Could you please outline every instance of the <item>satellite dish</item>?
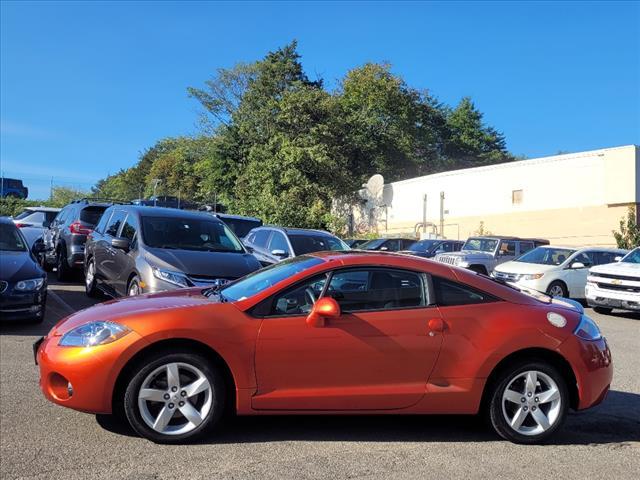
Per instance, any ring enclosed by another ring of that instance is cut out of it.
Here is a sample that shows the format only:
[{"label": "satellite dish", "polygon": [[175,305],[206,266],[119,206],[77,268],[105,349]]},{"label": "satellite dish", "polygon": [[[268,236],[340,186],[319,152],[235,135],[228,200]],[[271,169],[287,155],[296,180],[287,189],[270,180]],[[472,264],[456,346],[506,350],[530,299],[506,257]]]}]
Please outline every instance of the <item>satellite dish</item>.
[{"label": "satellite dish", "polygon": [[379,174],[375,174],[368,180],[365,187],[368,195],[370,199],[374,201],[378,201],[382,198],[384,187],[384,177]]}]

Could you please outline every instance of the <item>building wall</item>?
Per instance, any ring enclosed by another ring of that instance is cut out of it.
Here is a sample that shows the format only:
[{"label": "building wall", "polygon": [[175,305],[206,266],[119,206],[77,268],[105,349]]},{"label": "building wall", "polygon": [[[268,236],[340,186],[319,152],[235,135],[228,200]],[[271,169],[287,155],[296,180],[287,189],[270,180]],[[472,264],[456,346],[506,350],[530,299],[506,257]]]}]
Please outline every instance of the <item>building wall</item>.
[{"label": "building wall", "polygon": [[417,224],[422,221],[424,196],[427,196],[427,221],[435,224],[439,232],[440,218],[440,194],[444,191],[444,235],[449,238],[464,238],[475,233],[483,221],[484,229],[494,234],[528,236],[547,238],[554,243],[570,245],[614,245],[612,230],[617,229],[620,220],[626,213],[628,206],[640,202],[640,149],[634,145],[527,160],[492,166],[446,172],[387,184],[380,199],[367,201],[361,208],[354,208],[354,224],[362,230],[368,225],[382,234],[411,233]]}]

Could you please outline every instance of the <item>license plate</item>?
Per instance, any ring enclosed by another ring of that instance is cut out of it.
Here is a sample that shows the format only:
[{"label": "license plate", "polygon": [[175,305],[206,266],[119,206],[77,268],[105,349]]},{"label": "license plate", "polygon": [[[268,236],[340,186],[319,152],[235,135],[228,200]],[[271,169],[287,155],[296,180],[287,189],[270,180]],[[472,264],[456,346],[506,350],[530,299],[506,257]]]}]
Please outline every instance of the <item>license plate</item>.
[{"label": "license plate", "polygon": [[44,337],[40,337],[33,345],[34,361],[37,366],[38,364],[37,357],[38,351],[40,346],[44,340]]}]

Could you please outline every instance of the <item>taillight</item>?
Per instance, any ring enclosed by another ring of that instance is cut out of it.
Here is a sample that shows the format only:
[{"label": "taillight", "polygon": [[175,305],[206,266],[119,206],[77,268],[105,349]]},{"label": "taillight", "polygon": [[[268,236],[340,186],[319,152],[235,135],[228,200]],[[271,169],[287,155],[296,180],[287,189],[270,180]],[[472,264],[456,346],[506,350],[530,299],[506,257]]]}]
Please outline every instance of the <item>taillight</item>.
[{"label": "taillight", "polygon": [[30,226],[28,225],[30,224],[20,223],[15,223],[15,226],[18,228],[22,228]]},{"label": "taillight", "polygon": [[86,235],[90,234],[93,230],[90,228],[83,226],[80,221],[75,221],[69,225],[69,229],[72,234],[82,234]]}]

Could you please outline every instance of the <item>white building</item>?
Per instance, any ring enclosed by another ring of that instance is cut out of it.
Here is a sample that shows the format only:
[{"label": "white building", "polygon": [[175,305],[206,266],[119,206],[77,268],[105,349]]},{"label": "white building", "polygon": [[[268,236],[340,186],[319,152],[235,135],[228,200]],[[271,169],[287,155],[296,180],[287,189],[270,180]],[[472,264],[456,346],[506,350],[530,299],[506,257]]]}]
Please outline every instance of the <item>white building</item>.
[{"label": "white building", "polygon": [[427,232],[442,234],[447,238],[462,239],[477,233],[481,228],[493,234],[546,238],[555,244],[572,245],[614,245],[613,230],[618,230],[620,219],[627,214],[628,206],[640,204],[640,147],[633,145],[591,151],[553,156],[441,173],[391,183],[384,186],[384,193],[377,201],[369,200],[362,205],[348,207],[351,211],[350,222],[356,233],[369,229],[384,235],[415,233],[422,234],[423,230],[421,223],[426,212]]}]

